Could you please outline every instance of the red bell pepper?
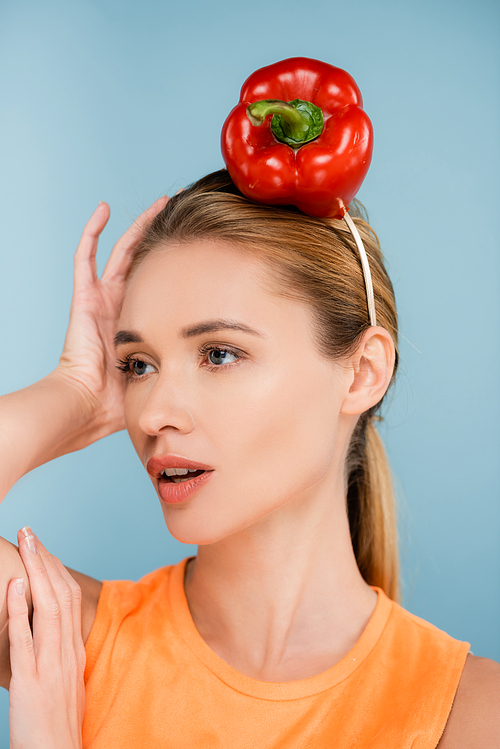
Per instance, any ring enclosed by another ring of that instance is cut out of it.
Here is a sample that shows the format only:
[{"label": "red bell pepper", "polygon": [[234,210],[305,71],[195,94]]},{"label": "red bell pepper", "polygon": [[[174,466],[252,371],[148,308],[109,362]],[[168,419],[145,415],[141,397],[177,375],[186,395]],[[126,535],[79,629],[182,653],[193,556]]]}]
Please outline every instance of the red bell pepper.
[{"label": "red bell pepper", "polygon": [[370,120],[362,108],[361,94],[353,78],[344,70],[314,59],[295,57],[258,69],[243,84],[239,102],[226,119],[221,136],[222,154],[231,178],[242,193],[257,202],[268,204],[294,205],[309,216],[342,218],[361,185],[370,165],[373,145],[373,133]]}]

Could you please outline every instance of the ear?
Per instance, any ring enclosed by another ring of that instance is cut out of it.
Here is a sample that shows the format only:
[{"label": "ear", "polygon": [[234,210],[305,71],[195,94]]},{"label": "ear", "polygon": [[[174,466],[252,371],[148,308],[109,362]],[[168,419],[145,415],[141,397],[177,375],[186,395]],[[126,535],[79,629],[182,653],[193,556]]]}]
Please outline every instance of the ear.
[{"label": "ear", "polygon": [[359,415],[378,403],[386,393],[392,377],[395,361],[395,349],[393,339],[387,330],[379,326],[369,328],[363,336],[360,344],[354,353],[347,361],[347,367],[351,381],[348,392],[341,406],[340,413],[354,415]]}]

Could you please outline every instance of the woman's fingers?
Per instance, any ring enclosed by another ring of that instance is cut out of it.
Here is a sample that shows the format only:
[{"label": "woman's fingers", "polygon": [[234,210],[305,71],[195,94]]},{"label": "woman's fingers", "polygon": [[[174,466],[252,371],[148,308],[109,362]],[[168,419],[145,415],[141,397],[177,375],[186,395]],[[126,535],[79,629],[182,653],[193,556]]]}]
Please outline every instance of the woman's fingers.
[{"label": "woman's fingers", "polygon": [[[84,228],[75,256],[74,283],[74,291],[77,292],[97,281],[96,256],[99,238],[110,217],[110,208],[106,203],[101,201]],[[107,280],[124,279],[136,248],[142,238],[147,227],[157,213],[162,210],[169,199],[166,195],[157,200],[145,211],[141,214],[115,245],[106,265],[102,278]]]},{"label": "woman's fingers", "polygon": [[136,249],[144,235],[147,228],[153,219],[165,206],[169,199],[168,196],[163,196],[157,200],[145,211],[140,215],[123,235],[114,246],[103,273],[102,280],[124,280]]},{"label": "woman's fingers", "polygon": [[10,646],[10,654],[11,670],[19,675],[22,680],[33,677],[36,672],[36,664],[35,660],[32,635],[28,615],[28,609],[23,578],[17,578],[10,581],[7,591],[8,619],[8,626]]},{"label": "woman's fingers", "polygon": [[110,215],[110,208],[106,203],[101,201],[84,228],[74,259],[74,291],[77,292],[83,288],[92,284],[97,278],[96,261],[95,261],[99,237],[107,223]]},{"label": "woman's fingers", "polygon": [[[81,733],[85,704],[85,692],[84,677],[85,659],[81,634],[81,618],[78,619],[79,628],[73,626],[79,613],[78,592],[72,582],[71,577],[56,558],[52,557],[28,526],[18,532],[19,550],[28,575],[33,603],[33,634],[32,638],[28,618],[28,607],[24,596],[17,592],[16,586],[23,579],[11,581],[8,588],[9,628],[12,672],[9,701],[9,722],[11,746],[22,747],[48,746],[53,747],[81,747]],[[74,634],[77,628],[80,633],[79,638]]]},{"label": "woman's fingers", "polygon": [[[70,647],[70,638],[76,654],[85,658],[85,649],[83,644],[81,628],[81,610],[82,592],[79,585],[57,557],[50,554],[37,536],[29,529],[35,538],[38,550],[45,564],[48,576],[60,605],[62,616],[68,618],[71,610],[72,623],[71,632],[69,628],[64,628],[63,636],[68,635],[63,641],[63,645]],[[68,604],[69,599],[72,605]],[[72,638],[68,637],[72,633]]]},{"label": "woman's fingers", "polygon": [[19,550],[29,578],[33,607],[33,614],[34,652],[37,665],[43,668],[50,665],[46,659],[52,659],[61,652],[61,628],[63,624],[62,617],[67,625],[67,609],[62,601],[57,596],[49,576],[43,557],[39,552],[35,537],[27,527],[18,532]]}]

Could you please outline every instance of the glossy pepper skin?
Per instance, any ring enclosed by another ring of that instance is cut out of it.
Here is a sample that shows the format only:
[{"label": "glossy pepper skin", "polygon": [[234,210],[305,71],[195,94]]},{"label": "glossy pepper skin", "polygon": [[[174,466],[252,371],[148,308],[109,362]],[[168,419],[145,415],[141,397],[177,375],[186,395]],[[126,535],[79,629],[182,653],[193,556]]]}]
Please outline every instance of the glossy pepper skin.
[{"label": "glossy pepper skin", "polygon": [[[319,217],[342,218],[366,176],[371,160],[373,145],[373,132],[371,122],[362,108],[361,93],[354,80],[346,71],[321,61],[296,56],[256,70],[243,84],[239,102],[226,119],[222,131],[221,142],[222,154],[231,178],[242,193],[251,199],[264,204],[294,205],[306,214]],[[253,125],[247,114],[248,105],[256,101],[276,99],[288,102],[297,99],[312,102],[323,111],[324,127],[319,137],[296,148],[277,140],[271,129],[272,115],[267,116],[262,126]]]}]

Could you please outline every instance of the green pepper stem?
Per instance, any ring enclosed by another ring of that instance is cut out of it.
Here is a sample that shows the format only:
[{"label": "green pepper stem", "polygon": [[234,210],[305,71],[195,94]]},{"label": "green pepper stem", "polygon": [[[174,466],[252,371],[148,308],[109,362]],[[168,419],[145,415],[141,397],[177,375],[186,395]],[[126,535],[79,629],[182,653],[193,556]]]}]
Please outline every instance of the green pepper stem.
[{"label": "green pepper stem", "polygon": [[267,116],[272,114],[271,129],[277,139],[297,148],[320,135],[323,128],[323,115],[321,109],[310,102],[295,99],[291,103],[280,100],[263,100],[249,104],[246,111],[249,119],[254,126],[262,126]]},{"label": "green pepper stem", "polygon": [[311,121],[310,115],[306,112],[301,112],[291,105],[284,101],[278,100],[262,100],[249,105],[247,108],[247,114],[252,124],[258,126],[262,125],[266,117],[270,114],[280,114],[286,124],[290,137],[298,141],[300,141],[309,128]]}]

